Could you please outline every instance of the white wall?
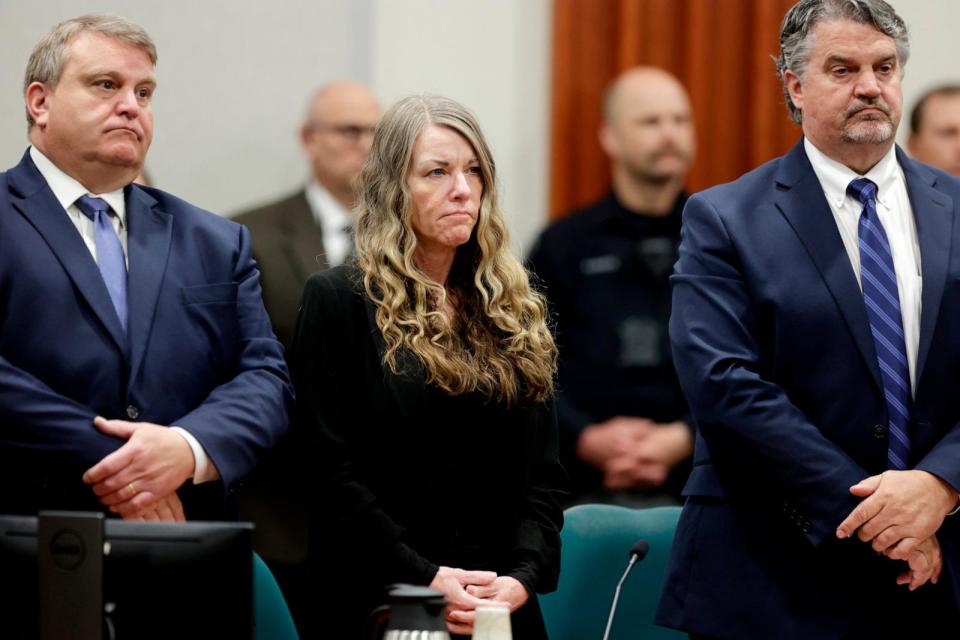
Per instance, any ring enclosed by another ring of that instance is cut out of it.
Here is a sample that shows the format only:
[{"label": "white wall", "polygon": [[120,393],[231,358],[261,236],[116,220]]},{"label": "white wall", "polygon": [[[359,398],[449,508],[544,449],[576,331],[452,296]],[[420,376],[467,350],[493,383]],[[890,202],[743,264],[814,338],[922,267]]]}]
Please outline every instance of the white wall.
[{"label": "white wall", "polygon": [[316,85],[341,77],[370,81],[370,0],[281,1],[215,0],[0,0],[0,143],[0,167],[8,167],[18,161],[27,143],[21,91],[24,66],[35,42],[55,22],[89,11],[108,11],[129,17],[143,25],[157,44],[159,88],[155,98],[155,138],[146,164],[157,186],[222,214],[271,198],[302,183],[307,173],[295,136],[309,95]]},{"label": "white wall", "polygon": [[157,186],[224,215],[272,198],[301,184],[307,173],[295,136],[310,93],[319,84],[344,76],[368,83],[386,104],[411,93],[436,92],[459,99],[476,111],[494,147],[505,195],[505,206],[516,241],[527,241],[543,223],[546,207],[549,15],[550,0],[280,0],[269,2],[253,0],[0,0],[0,168],[15,165],[27,144],[21,92],[23,68],[35,42],[55,22],[89,11],[112,11],[140,22],[157,42],[159,89],[155,99],[155,139],[146,164]]},{"label": "white wall", "polygon": [[960,3],[955,0],[893,0],[893,4],[907,24],[911,39],[911,55],[906,66],[906,75],[904,79],[904,113],[898,139],[904,144],[909,130],[909,113],[922,93],[939,84],[960,82],[960,40],[957,29],[960,24]]},{"label": "white wall", "polygon": [[525,247],[544,223],[547,207],[548,138],[549,132],[550,0],[485,0],[481,2],[463,0],[374,0],[373,81],[381,97],[388,103],[411,94],[427,92],[446,95],[467,105],[476,113],[492,147],[501,184],[502,206],[508,217],[515,247]]}]

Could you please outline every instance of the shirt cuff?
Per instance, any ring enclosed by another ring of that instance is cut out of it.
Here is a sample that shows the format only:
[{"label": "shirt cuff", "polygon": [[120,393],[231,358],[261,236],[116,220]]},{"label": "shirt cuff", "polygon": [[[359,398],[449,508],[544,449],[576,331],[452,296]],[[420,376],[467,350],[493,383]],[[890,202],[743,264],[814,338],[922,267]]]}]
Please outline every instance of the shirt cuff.
[{"label": "shirt cuff", "polygon": [[193,483],[199,484],[220,479],[219,472],[199,442],[194,436],[184,429],[176,426],[169,427],[184,438],[192,450],[194,457],[194,471],[192,475]]}]

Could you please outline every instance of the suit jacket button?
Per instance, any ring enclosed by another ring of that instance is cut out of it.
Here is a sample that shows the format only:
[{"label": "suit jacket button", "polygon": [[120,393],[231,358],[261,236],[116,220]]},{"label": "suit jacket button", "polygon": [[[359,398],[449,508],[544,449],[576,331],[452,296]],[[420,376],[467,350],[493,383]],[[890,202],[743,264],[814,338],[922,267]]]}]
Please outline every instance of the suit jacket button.
[{"label": "suit jacket button", "polygon": [[875,438],[880,439],[884,439],[887,435],[887,429],[886,425],[878,424],[873,427],[872,431]]},{"label": "suit jacket button", "polygon": [[137,406],[131,404],[126,407],[126,414],[129,419],[134,420],[138,418],[139,414],[139,410]]}]

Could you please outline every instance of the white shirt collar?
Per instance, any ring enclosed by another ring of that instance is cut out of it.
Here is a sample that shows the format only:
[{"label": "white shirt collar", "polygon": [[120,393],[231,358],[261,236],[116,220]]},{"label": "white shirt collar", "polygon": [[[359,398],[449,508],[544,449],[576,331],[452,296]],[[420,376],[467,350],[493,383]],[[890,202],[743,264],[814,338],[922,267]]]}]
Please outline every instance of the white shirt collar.
[{"label": "white shirt collar", "polygon": [[891,145],[890,149],[877,164],[864,175],[858,174],[848,167],[825,155],[808,138],[804,136],[804,148],[826,196],[829,202],[838,209],[842,207],[847,196],[847,187],[854,179],[865,177],[877,184],[877,201],[886,206],[890,206],[889,200],[892,196],[894,185],[903,179],[902,171],[896,158],[896,145]]},{"label": "white shirt collar", "polygon": [[29,151],[32,160],[62,207],[67,211],[81,196],[89,194],[103,199],[108,203],[120,221],[121,226],[125,226],[125,203],[124,192],[122,188],[105,194],[91,194],[83,185],[63,171],[33,145]]},{"label": "white shirt collar", "polygon": [[343,232],[343,229],[352,224],[352,217],[349,211],[326,189],[314,180],[310,180],[306,188],[306,196],[311,208],[315,221],[321,228],[322,232],[326,235],[337,235]]}]

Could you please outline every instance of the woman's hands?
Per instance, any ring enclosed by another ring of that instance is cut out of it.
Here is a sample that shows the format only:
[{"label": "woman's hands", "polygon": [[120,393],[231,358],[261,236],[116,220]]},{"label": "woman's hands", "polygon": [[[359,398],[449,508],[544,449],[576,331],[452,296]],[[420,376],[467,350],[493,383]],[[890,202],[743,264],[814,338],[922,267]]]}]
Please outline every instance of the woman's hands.
[{"label": "woman's hands", "polygon": [[506,603],[512,613],[528,601],[529,595],[525,587],[515,578],[507,576],[497,577],[497,578],[487,585],[471,585],[466,588],[467,593],[478,598]]},{"label": "woman's hands", "polygon": [[506,576],[498,577],[496,573],[488,571],[471,571],[441,566],[429,587],[445,594],[448,603],[445,612],[447,628],[453,634],[471,635],[475,618],[475,609],[479,606],[499,606],[506,607],[512,612],[527,602],[529,595],[521,583],[514,578]]}]

